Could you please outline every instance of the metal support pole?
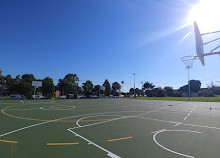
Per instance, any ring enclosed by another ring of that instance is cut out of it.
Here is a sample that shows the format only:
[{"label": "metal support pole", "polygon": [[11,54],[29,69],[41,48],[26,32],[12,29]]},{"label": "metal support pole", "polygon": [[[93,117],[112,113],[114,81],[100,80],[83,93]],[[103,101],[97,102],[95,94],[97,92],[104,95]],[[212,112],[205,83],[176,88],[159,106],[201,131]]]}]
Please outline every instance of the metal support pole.
[{"label": "metal support pole", "polygon": [[136,98],[135,85],[135,73],[133,73],[134,77],[134,97]]},{"label": "metal support pole", "polygon": [[190,101],[190,67],[186,68],[188,69],[188,101]]},{"label": "metal support pole", "polygon": [[35,99],[35,95],[36,91],[36,87],[35,85],[34,92],[34,101]]}]

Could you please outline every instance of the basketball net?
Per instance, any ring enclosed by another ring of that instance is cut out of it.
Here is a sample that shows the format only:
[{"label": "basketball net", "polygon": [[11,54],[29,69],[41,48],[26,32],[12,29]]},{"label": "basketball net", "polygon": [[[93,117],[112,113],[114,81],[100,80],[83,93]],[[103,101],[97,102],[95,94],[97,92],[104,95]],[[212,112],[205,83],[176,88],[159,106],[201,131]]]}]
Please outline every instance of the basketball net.
[{"label": "basketball net", "polygon": [[198,56],[184,56],[186,57],[182,57],[181,59],[184,64],[185,64],[187,69],[193,68],[193,64],[195,60],[197,57]]}]

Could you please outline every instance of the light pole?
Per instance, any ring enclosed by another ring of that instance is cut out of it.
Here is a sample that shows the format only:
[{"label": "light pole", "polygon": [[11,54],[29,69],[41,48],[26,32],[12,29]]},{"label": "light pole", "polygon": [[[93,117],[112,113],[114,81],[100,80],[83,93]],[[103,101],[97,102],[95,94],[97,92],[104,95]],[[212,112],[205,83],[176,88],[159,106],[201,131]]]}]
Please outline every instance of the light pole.
[{"label": "light pole", "polygon": [[135,87],[135,73],[133,73],[134,77],[134,96],[136,99]]}]

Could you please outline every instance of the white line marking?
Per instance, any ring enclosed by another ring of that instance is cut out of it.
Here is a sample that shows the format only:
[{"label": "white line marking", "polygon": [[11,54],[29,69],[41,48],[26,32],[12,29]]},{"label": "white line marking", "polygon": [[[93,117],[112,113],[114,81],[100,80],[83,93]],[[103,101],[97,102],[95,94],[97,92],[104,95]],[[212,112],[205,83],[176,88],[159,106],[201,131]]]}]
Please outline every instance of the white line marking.
[{"label": "white line marking", "polygon": [[[92,117],[101,116],[118,116],[116,115],[93,115],[89,116],[83,117],[77,120],[76,123],[78,127],[82,127],[79,123],[79,121],[83,120],[83,119]],[[121,117],[123,117],[122,115]]]},{"label": "white line marking", "polygon": [[172,121],[162,120],[151,118],[141,117],[137,117],[139,118],[151,120],[155,121],[164,122],[171,123],[175,124],[179,122]]},{"label": "white line marking", "polygon": [[183,119],[186,120],[188,118],[186,117]]},{"label": "white line marking", "polygon": [[204,128],[207,128],[220,130],[220,127],[216,127],[206,126],[201,125],[191,124],[182,123],[182,125],[192,126]]},{"label": "white line marking", "polygon": [[156,135],[163,132],[172,131],[188,132],[201,133],[203,132],[200,132],[196,131],[184,130],[162,130],[164,131],[159,131],[153,135],[153,139],[156,144],[165,150],[166,150],[175,154],[180,155],[185,157],[194,158],[193,156],[188,155],[177,152],[167,148],[163,146],[159,143],[158,142],[156,139]]},{"label": "white line marking", "polygon": [[[12,133],[13,133],[26,129],[37,126],[53,122],[61,120],[63,120],[76,117],[86,116],[90,116],[92,114],[85,114],[81,115],[71,116],[68,117],[56,119],[49,121],[47,121],[31,125],[18,129],[5,133],[1,135],[0,136],[1,137],[6,136],[4,135],[8,135]],[[84,125],[86,126],[88,126],[92,125],[104,123],[104,122],[108,122],[120,119],[126,118],[128,117],[121,117],[123,118],[119,118],[112,120],[105,121],[101,122],[88,125]],[[105,112],[103,113],[94,113],[94,115],[97,114],[111,113],[115,113],[113,112]],[[121,111],[124,112],[128,112],[128,111]],[[117,113],[122,113],[120,112],[114,112]],[[130,112],[132,111],[129,111],[129,113]],[[83,125],[82,127],[84,127]],[[76,126],[75,128],[77,128]]]},{"label": "white line marking", "polygon": [[79,137],[84,140],[88,142],[88,144],[91,144],[104,151],[105,152],[107,152],[107,155],[112,158],[122,158],[113,153],[98,145],[89,140],[82,136],[78,134],[70,129],[67,129],[68,131],[74,134],[75,134],[75,136]]},{"label": "white line marking", "polygon": [[20,102],[24,103],[21,99]]},{"label": "white line marking", "polygon": [[73,130],[74,129],[86,127],[95,125],[104,123],[109,122],[115,121],[118,120],[128,118],[132,116],[124,116],[126,117],[122,117],[109,120],[95,123],[85,125],[78,127],[77,127],[68,128]]},{"label": "white line marking", "polygon": [[181,124],[181,122],[180,122],[175,125],[173,126],[177,126]]}]

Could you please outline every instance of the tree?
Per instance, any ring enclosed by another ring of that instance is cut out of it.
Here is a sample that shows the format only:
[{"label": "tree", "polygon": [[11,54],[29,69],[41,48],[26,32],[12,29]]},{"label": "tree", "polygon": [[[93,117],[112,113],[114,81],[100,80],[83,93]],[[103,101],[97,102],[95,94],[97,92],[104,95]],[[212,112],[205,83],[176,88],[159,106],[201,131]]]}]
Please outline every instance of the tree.
[{"label": "tree", "polygon": [[57,89],[60,90],[62,95],[75,94],[75,95],[78,94],[82,93],[82,89],[78,86],[79,77],[75,74],[69,74],[71,73],[67,74],[64,78],[65,79],[59,79],[58,86],[57,84]]},{"label": "tree", "polygon": [[160,87],[156,88],[153,89],[154,95],[156,97],[164,97],[165,95],[165,94],[164,90]]},{"label": "tree", "polygon": [[63,95],[73,94],[74,92],[73,84],[70,84],[72,83],[65,79],[59,79],[59,81],[57,87],[57,88],[61,93]]},{"label": "tree", "polygon": [[115,96],[119,96],[120,92],[119,94],[121,87],[121,86],[118,82],[114,82],[112,85],[112,94]]},{"label": "tree", "polygon": [[33,92],[33,88],[31,84],[24,81],[21,81],[21,82],[13,84],[9,89],[9,94],[19,94],[23,95],[27,98],[30,98]]},{"label": "tree", "polygon": [[77,75],[72,73],[71,75],[70,73],[68,74],[63,78],[65,79],[74,85],[76,84],[76,83],[79,79]]},{"label": "tree", "polygon": [[15,79],[18,84],[21,80],[21,76],[19,75],[17,75]]},{"label": "tree", "polygon": [[152,90],[155,86],[154,87],[153,83],[149,83],[148,81],[146,82],[145,82],[142,88],[144,90]]},{"label": "tree", "polygon": [[99,96],[100,90],[100,85],[95,85],[94,87],[94,91],[95,95]]},{"label": "tree", "polygon": [[131,95],[135,94],[134,93],[134,88],[130,88],[129,93]]},{"label": "tree", "polygon": [[212,90],[204,90],[203,92],[203,96],[206,97],[214,97],[214,94]]},{"label": "tree", "polygon": [[183,92],[186,93],[188,92],[188,85],[185,85],[181,87],[180,86],[179,90],[182,94]]},{"label": "tree", "polygon": [[90,97],[94,91],[94,87],[93,86],[92,81],[88,80],[84,83],[83,82],[83,86],[82,86],[84,91],[84,95],[88,98],[90,98]]},{"label": "tree", "polygon": [[52,98],[54,94],[55,89],[53,81],[53,79],[49,77],[47,77],[43,80],[42,85],[42,92],[44,96],[48,98]]},{"label": "tree", "polygon": [[28,83],[33,83],[31,82],[36,80],[36,79],[33,74],[23,74],[25,75],[21,75],[23,76],[21,77],[23,81],[24,81]]},{"label": "tree", "polygon": [[121,81],[122,87],[122,93],[123,91],[123,87],[124,81]]},{"label": "tree", "polygon": [[0,68],[0,95],[4,94],[3,93],[4,88],[4,84],[5,76],[2,75],[2,72]]},{"label": "tree", "polygon": [[153,83],[149,83],[148,81],[144,83],[142,88],[145,92],[145,94],[149,97],[153,97],[154,96],[154,92],[152,91],[155,86],[154,87]]},{"label": "tree", "polygon": [[104,87],[105,85],[105,94],[106,96],[110,96],[111,92],[111,87],[109,81],[108,82],[107,78],[103,84]]},{"label": "tree", "polygon": [[165,88],[164,86],[164,91],[167,96],[172,96],[174,91],[172,87],[166,86]]},{"label": "tree", "polygon": [[135,94],[140,97],[141,93],[141,90],[137,88],[135,90]]}]

